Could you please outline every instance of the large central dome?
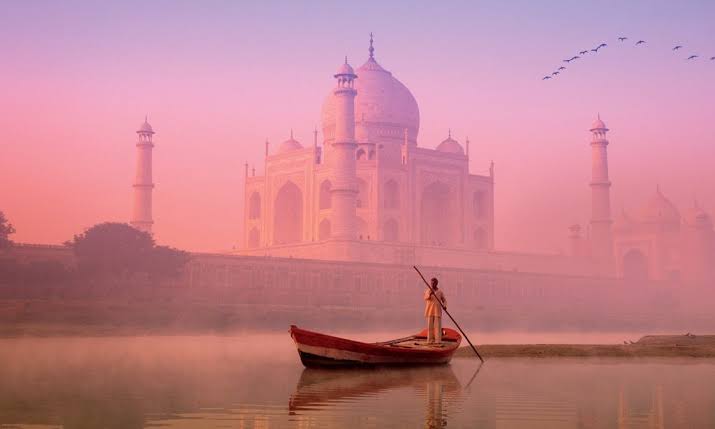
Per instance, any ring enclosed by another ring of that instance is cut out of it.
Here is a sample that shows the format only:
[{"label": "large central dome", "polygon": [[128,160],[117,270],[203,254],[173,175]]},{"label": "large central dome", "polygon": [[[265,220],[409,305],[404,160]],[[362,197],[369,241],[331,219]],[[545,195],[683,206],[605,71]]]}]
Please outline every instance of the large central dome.
[{"label": "large central dome", "polygon": [[[355,106],[356,136],[359,142],[373,142],[380,138],[404,139],[404,130],[408,129],[408,140],[415,142],[419,129],[419,110],[416,100],[408,89],[388,71],[381,67],[374,58],[371,43],[370,56],[366,63],[356,70],[357,77],[354,86],[357,91]],[[322,109],[322,123],[325,140],[330,140],[334,139],[335,125],[335,117],[334,98],[332,90],[324,101]]]}]

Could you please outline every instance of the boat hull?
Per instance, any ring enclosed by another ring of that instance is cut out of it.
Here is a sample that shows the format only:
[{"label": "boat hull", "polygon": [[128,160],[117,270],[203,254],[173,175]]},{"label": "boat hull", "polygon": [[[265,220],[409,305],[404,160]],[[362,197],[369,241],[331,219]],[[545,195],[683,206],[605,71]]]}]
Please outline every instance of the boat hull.
[{"label": "boat hull", "polygon": [[324,368],[354,366],[368,367],[373,366],[398,366],[439,365],[448,364],[461,341],[461,337],[456,331],[449,329],[444,330],[444,342],[440,345],[427,345],[425,332],[404,339],[378,343],[366,343],[314,332],[291,326],[290,333],[295,343],[302,363],[309,368],[320,367]]}]

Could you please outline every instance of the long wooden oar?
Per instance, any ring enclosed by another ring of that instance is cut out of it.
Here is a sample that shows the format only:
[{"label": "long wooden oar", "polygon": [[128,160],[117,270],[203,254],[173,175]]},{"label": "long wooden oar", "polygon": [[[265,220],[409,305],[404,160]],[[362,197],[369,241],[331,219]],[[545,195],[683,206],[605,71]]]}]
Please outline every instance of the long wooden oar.
[{"label": "long wooden oar", "polygon": [[[443,303],[438,298],[437,300],[444,311],[449,317],[457,328],[467,341],[477,356],[481,360],[479,361],[485,362],[481,356],[474,345],[470,341],[467,336],[456,321],[447,310]],[[415,266],[413,266],[424,282],[433,293],[435,292],[433,288],[429,282],[425,278],[418,268]]]}]

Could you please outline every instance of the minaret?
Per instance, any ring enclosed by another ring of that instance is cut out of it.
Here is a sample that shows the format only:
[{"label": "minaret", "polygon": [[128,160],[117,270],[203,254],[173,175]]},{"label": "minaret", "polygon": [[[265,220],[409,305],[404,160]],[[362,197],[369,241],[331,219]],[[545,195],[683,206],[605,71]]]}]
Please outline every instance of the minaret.
[{"label": "minaret", "polygon": [[135,228],[148,233],[152,232],[153,221],[152,214],[152,191],[154,187],[152,176],[152,162],[153,136],[154,132],[146,117],[144,121],[137,132],[138,138],[136,145],[137,151],[136,174],[133,186],[134,190],[134,201],[132,218],[130,224]]},{"label": "minaret", "polygon": [[354,100],[357,92],[354,88],[354,81],[357,77],[353,69],[348,63],[346,57],[344,62],[334,76],[337,81],[337,85],[333,92],[335,99],[335,137],[332,145],[331,156],[328,161],[332,170],[331,186],[332,211],[331,232],[332,238],[352,240],[357,238],[356,200],[357,196],[356,153]]},{"label": "minaret", "polygon": [[590,183],[592,198],[591,232],[592,254],[595,259],[602,262],[607,262],[613,257],[612,230],[612,223],[610,207],[610,185],[608,170],[607,147],[609,143],[606,137],[608,130],[599,115],[597,120],[593,123],[591,129],[592,139],[590,144],[592,148],[592,179]]}]

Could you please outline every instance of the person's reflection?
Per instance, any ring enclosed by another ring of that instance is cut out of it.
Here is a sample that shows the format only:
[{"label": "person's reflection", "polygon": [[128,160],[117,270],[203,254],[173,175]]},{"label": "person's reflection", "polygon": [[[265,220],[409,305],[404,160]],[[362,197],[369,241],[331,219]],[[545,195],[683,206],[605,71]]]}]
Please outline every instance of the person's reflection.
[{"label": "person's reflection", "polygon": [[[428,429],[443,428],[447,426],[447,419],[448,415],[447,408],[459,401],[464,389],[452,372],[450,367],[449,373],[452,377],[431,377],[425,381],[423,387],[418,387],[418,389],[424,389],[425,405],[425,421],[424,428]],[[467,389],[472,384],[481,368],[480,364],[471,377],[467,385]]]},{"label": "person's reflection", "polygon": [[425,423],[424,427],[429,429],[446,427],[447,421],[443,408],[445,385],[441,380],[434,380],[426,382],[426,408]]}]

